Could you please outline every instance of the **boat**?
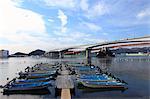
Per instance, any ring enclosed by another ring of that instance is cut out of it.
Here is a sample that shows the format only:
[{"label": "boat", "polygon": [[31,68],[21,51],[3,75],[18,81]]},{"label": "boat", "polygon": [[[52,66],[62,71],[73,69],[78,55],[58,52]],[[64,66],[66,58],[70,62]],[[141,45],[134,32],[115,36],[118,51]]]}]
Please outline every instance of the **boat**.
[{"label": "boat", "polygon": [[107,73],[102,73],[98,74],[88,74],[84,75],[86,74],[80,75],[78,76],[78,80],[81,81],[94,81],[98,82],[109,81],[117,81],[122,82],[126,84],[128,84],[123,80],[121,80],[110,73],[109,74]]},{"label": "boat", "polygon": [[48,78],[43,78],[31,79],[17,79],[13,82],[18,83],[27,83],[40,82],[42,82],[49,81],[54,78],[51,77],[46,77]]},{"label": "boat", "polygon": [[122,90],[126,89],[126,84],[121,82],[115,81],[99,82],[89,81],[80,81],[82,82],[78,83],[78,88],[85,88],[98,89],[113,89],[111,90],[115,89],[119,89]]},{"label": "boat", "polygon": [[91,69],[97,69],[97,66],[75,66],[73,67],[80,70],[84,69],[82,70]]},{"label": "boat", "polygon": [[28,93],[32,93],[30,94],[34,93],[38,92],[36,93],[40,92],[40,94],[46,94],[51,93],[47,91],[49,90],[47,89],[49,85],[50,87],[51,82],[49,81],[46,82],[37,82],[39,83],[36,82],[32,83],[22,84],[10,83],[5,86],[3,90],[3,94],[7,94],[22,93],[26,93],[24,94]]},{"label": "boat", "polygon": [[91,75],[81,75],[77,78],[81,81],[95,81],[99,82],[100,80],[100,82],[107,81],[112,81],[116,80],[116,79],[112,77],[105,74],[101,74],[95,75],[97,74],[93,75],[89,74]]},{"label": "boat", "polygon": [[35,72],[40,70],[41,71],[48,71],[57,70],[58,68],[58,66],[44,66],[40,65],[36,65],[32,67],[27,66],[29,67],[25,68],[25,72]]},{"label": "boat", "polygon": [[45,78],[50,77],[51,79],[55,79],[55,76],[51,75],[45,75],[47,74],[43,75],[32,75],[22,76],[18,77],[20,78],[33,79],[41,78]]},{"label": "boat", "polygon": [[102,89],[126,89],[126,87],[127,83],[125,81],[121,80],[118,78],[117,78],[110,74],[106,74],[102,73],[103,74],[93,75],[95,74],[91,75],[92,74],[86,75],[80,75],[78,78],[78,87],[81,88],[87,88]]},{"label": "boat", "polygon": [[97,68],[78,68],[79,71],[88,71],[93,70],[97,70]]},{"label": "boat", "polygon": [[13,82],[7,85],[9,85],[18,87],[23,86],[32,86],[36,85],[45,84],[51,85],[51,81],[44,81],[42,82],[29,82],[19,83]]},{"label": "boat", "polygon": [[52,71],[46,72],[47,71],[43,72],[38,71],[40,72],[23,72],[25,73],[21,72],[19,74],[20,76],[31,75],[52,75],[56,73],[56,71]]},{"label": "boat", "polygon": [[19,78],[25,78],[31,79],[38,78],[43,78],[53,76],[51,77],[55,76],[54,77],[56,76],[56,72],[52,71],[54,72],[44,73],[31,73],[33,72],[29,73],[19,73],[19,77],[20,76]]},{"label": "boat", "polygon": [[35,70],[31,71],[27,72],[28,71],[22,72],[23,71],[19,72],[19,76],[21,74],[26,74],[33,73],[31,74],[38,73],[54,73],[58,70]]}]

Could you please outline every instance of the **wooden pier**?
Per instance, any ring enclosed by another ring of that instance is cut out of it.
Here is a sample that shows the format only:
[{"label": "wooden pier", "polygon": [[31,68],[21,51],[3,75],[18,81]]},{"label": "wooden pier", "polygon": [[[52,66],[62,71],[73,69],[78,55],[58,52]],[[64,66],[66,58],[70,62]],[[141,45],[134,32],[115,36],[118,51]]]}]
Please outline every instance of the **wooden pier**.
[{"label": "wooden pier", "polygon": [[72,79],[72,76],[70,75],[69,74],[70,71],[68,70],[67,69],[65,65],[62,65],[60,73],[62,75],[57,76],[55,84],[56,85],[55,92],[55,96],[59,95],[61,90],[61,99],[71,99],[71,93],[74,92],[74,83]]},{"label": "wooden pier", "polygon": [[61,99],[71,99],[70,89],[62,89],[61,94]]}]

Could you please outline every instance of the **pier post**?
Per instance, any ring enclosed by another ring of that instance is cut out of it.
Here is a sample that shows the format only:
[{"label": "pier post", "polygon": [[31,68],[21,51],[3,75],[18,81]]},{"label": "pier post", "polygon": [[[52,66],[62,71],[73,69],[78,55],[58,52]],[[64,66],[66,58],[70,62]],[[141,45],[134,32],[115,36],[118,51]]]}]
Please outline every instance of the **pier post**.
[{"label": "pier post", "polygon": [[87,64],[91,64],[91,48],[87,48],[86,51],[86,58]]}]

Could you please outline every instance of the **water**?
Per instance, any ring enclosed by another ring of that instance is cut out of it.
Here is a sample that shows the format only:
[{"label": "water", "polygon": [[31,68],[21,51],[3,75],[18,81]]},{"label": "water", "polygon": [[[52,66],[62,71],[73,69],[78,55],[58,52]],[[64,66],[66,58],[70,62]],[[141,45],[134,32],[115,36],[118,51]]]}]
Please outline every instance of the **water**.
[{"label": "water", "polygon": [[[128,89],[125,91],[124,92],[120,91],[110,91],[90,90],[84,90],[76,89],[76,95],[72,97],[74,98],[78,98],[101,99],[114,99],[118,98],[118,99],[122,98],[129,99],[129,98],[142,99],[140,98],[149,99],[150,97],[150,57],[115,57],[117,58],[112,58],[104,59],[106,58],[101,59],[93,58],[92,61],[93,64],[100,67],[103,71],[107,71],[110,72],[121,79],[127,82],[128,84]],[[64,60],[58,59],[38,58],[28,57],[24,57],[26,58],[16,58],[0,59],[0,85],[3,85],[7,83],[7,79],[5,78],[9,77],[9,81],[10,80],[18,75],[16,74],[20,71],[24,71],[24,69],[28,66],[33,66],[38,63],[44,62],[53,63],[58,61],[81,62],[85,62],[85,59],[80,58],[72,59],[62,59]],[[55,98],[53,94],[55,92],[51,92],[53,93],[49,95],[10,95],[8,96],[1,93],[0,94],[0,99],[44,99]]]}]

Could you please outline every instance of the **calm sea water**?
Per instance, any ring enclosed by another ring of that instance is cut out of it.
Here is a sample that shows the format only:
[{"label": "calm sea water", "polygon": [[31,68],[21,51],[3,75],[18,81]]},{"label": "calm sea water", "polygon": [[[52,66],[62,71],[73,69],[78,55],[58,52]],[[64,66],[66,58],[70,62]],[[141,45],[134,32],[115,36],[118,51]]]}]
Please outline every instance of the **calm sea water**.
[{"label": "calm sea water", "polygon": [[[103,71],[107,71],[110,72],[117,77],[118,77],[128,83],[128,89],[123,92],[121,91],[110,91],[90,90],[81,90],[76,88],[76,95],[72,97],[74,98],[78,98],[99,99],[114,99],[118,98],[118,99],[122,98],[129,99],[135,98],[136,99],[150,99],[150,57],[115,57],[117,58],[112,58],[104,59],[106,58],[101,59],[93,58],[92,61],[93,64],[100,67]],[[17,73],[24,70],[27,66],[33,66],[38,63],[44,62],[49,63],[54,63],[58,61],[61,62],[63,61],[68,62],[85,62],[85,59],[80,58],[72,59],[62,59],[64,60],[58,59],[39,58],[29,57],[26,57],[22,58],[16,58],[0,59],[0,85],[3,85],[7,83],[7,76],[9,79],[10,80],[17,76]],[[53,92],[49,95],[10,95],[8,96],[1,93],[0,94],[0,99],[50,99],[55,98]]]}]

